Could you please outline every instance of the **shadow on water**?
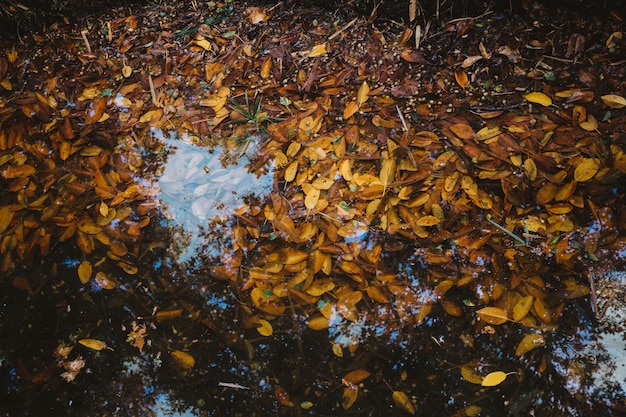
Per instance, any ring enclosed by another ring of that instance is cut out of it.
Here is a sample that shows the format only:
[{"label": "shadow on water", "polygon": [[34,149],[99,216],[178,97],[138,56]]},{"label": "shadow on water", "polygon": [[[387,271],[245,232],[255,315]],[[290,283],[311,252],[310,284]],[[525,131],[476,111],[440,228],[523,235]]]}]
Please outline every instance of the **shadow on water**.
[{"label": "shadow on water", "polygon": [[[350,243],[363,249],[375,244],[383,245],[382,259],[391,273],[401,276],[404,287],[395,289],[396,302],[379,305],[365,299],[366,310],[329,313],[328,330],[316,331],[308,327],[310,315],[323,310],[330,299],[321,299],[314,307],[292,299],[284,314],[271,320],[272,336],[262,336],[257,329],[261,315],[242,297],[240,269],[250,269],[270,248],[280,249],[280,240],[267,225],[257,225],[262,235],[248,231],[244,212],[262,210],[264,197],[274,185],[270,166],[255,153],[261,139],[253,137],[228,150],[207,148],[159,131],[149,133],[160,146],[152,156],[155,180],[147,186],[151,219],[133,256],[137,272],[117,262],[114,253],[97,253],[95,265],[107,275],[82,285],[75,272],[85,255],[74,245],[58,244],[43,259],[16,267],[0,290],[0,411],[1,415],[162,416],[335,416],[399,414],[412,411],[396,401],[394,392],[404,392],[417,406],[417,415],[444,416],[558,416],[612,416],[625,411],[625,343],[623,337],[626,308],[624,294],[610,285],[626,280],[623,273],[597,275],[600,310],[597,319],[585,297],[571,300],[564,306],[560,326],[543,329],[539,347],[522,356],[513,354],[528,330],[513,322],[492,326],[475,318],[475,291],[458,286],[444,295],[460,309],[456,315],[447,314],[438,289],[428,284],[425,271],[431,267],[415,244],[369,231]],[[487,388],[467,380],[496,371],[508,373],[504,382]],[[114,235],[115,227],[124,227],[124,219],[103,226]],[[19,288],[20,277],[27,277],[31,287]],[[84,340],[94,340],[105,345],[84,346]],[[615,267],[624,267],[622,258],[615,260]],[[264,250],[253,244],[263,240]],[[138,182],[149,180],[146,172]]]}]

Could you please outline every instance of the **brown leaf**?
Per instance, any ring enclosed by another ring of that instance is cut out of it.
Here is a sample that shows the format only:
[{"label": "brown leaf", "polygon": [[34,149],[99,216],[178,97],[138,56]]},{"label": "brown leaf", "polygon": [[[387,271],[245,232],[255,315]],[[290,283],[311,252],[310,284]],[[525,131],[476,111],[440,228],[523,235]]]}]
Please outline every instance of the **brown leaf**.
[{"label": "brown leaf", "polygon": [[423,55],[423,54],[412,48],[404,48],[401,54],[401,58],[406,61],[411,63],[426,64],[427,64],[427,62]]}]

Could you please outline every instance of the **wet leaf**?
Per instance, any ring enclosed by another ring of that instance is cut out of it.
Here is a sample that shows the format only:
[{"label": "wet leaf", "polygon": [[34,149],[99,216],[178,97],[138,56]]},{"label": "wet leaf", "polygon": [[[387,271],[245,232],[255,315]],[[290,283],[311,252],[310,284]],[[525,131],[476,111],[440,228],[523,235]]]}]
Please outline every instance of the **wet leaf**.
[{"label": "wet leaf", "polygon": [[185,370],[193,369],[195,365],[195,358],[188,353],[179,350],[175,350],[171,352],[172,359],[177,366]]},{"label": "wet leaf", "polygon": [[323,316],[314,316],[316,317],[312,317],[307,323],[307,326],[313,330],[323,330],[328,328],[329,326],[329,319]]},{"label": "wet leaf", "polygon": [[595,176],[599,169],[599,161],[594,158],[584,158],[582,162],[577,165],[574,172],[574,180],[577,182],[583,182],[587,181],[591,179]]},{"label": "wet leaf", "polygon": [[273,328],[271,324],[267,321],[263,319],[259,319],[258,321],[259,327],[256,328],[259,334],[263,336],[271,336],[273,333]]},{"label": "wet leaf", "polygon": [[358,369],[360,370],[355,370],[348,373],[343,377],[343,380],[353,384],[358,384],[366,379],[370,376],[371,376],[371,373],[366,370]]},{"label": "wet leaf", "polygon": [[534,349],[545,345],[545,341],[542,335],[537,333],[532,333],[525,336],[520,342],[517,347],[515,352],[516,356],[521,356],[529,352]]},{"label": "wet leaf", "polygon": [[178,317],[182,314],[183,310],[181,309],[174,309],[176,310],[172,310],[158,311],[155,316],[156,316],[157,321],[161,322],[169,320],[171,320]]},{"label": "wet leaf", "polygon": [[348,410],[355,402],[358,396],[358,388],[356,387],[352,387],[348,386],[350,387],[345,387],[343,392],[342,399],[342,406],[344,410]]},{"label": "wet leaf", "polygon": [[483,376],[478,373],[475,369],[474,367],[468,365],[465,365],[461,366],[461,374],[464,379],[469,382],[475,384],[479,385],[482,384],[483,380]]},{"label": "wet leaf", "polygon": [[608,107],[617,109],[621,108],[626,107],[626,100],[624,97],[617,95],[611,94],[601,96],[602,101],[608,106]]},{"label": "wet leaf", "polygon": [[109,348],[105,342],[95,339],[81,339],[77,341],[82,345],[90,349],[99,351],[107,348],[112,350],[113,349]]},{"label": "wet leaf", "polygon": [[518,321],[522,320],[528,313],[532,307],[535,298],[531,295],[526,296],[521,298],[515,305],[513,309],[513,320]]},{"label": "wet leaf", "polygon": [[274,396],[278,402],[280,404],[284,406],[291,407],[295,406],[294,405],[292,401],[291,401],[289,393],[283,388],[279,386],[275,389],[274,394]]},{"label": "wet leaf", "polygon": [[404,392],[400,391],[393,391],[392,397],[396,405],[409,414],[415,415],[416,411],[416,407],[415,406]]},{"label": "wet leaf", "polygon": [[81,283],[85,284],[90,280],[92,273],[92,266],[90,261],[86,260],[82,262],[81,262],[78,267],[78,276],[81,282]]},{"label": "wet leaf", "polygon": [[501,308],[495,307],[484,307],[476,312],[479,317],[484,321],[490,324],[498,325],[504,323],[508,320],[508,316],[505,310]]},{"label": "wet leaf", "polygon": [[483,386],[487,387],[491,387],[496,386],[500,384],[507,378],[507,374],[504,372],[500,371],[496,371],[490,373],[485,376],[481,384]]},{"label": "wet leaf", "polygon": [[533,103],[539,104],[546,107],[552,105],[552,101],[550,97],[549,98],[546,94],[539,92],[531,92],[525,96],[525,99],[530,102]]},{"label": "wet leaf", "polygon": [[105,289],[109,290],[113,289],[117,286],[116,285],[115,281],[110,278],[109,275],[104,272],[101,271],[96,274],[95,279],[95,283],[103,289]]}]

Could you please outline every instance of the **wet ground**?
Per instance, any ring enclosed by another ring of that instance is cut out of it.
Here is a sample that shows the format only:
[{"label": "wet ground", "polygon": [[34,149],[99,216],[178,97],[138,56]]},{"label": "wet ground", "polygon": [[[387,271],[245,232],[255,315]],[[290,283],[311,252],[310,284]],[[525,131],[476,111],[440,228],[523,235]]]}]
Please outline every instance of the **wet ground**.
[{"label": "wet ground", "polygon": [[119,9],[76,26],[60,25],[18,42],[3,42],[0,63],[0,388],[0,415],[163,416],[378,416],[390,413],[438,416],[614,416],[626,413],[626,343],[623,336],[626,305],[624,174],[626,170],[624,55],[621,14],[617,11],[599,16],[535,7],[512,15],[506,10],[486,10],[466,19],[444,9],[432,22],[418,15],[412,24],[284,4],[257,6],[229,3],[155,4],[139,9]]}]

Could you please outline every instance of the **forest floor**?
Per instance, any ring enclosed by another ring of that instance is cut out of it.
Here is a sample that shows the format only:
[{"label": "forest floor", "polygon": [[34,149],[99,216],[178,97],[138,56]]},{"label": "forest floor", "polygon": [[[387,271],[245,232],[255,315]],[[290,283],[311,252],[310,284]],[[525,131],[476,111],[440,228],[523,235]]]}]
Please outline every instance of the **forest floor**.
[{"label": "forest floor", "polygon": [[[423,18],[408,23],[295,5],[192,1],[155,3],[142,8],[117,9],[78,25],[58,24],[15,41],[0,41],[0,289],[0,362],[2,415],[21,415],[52,409],[67,415],[101,415],[92,404],[106,404],[107,415],[127,415],[129,405],[147,415],[175,410],[196,415],[383,415],[391,406],[411,415],[614,415],[626,410],[626,388],[623,384],[624,342],[609,337],[621,334],[625,316],[626,192],[626,62],[622,16],[616,11],[597,16],[539,7],[517,13],[486,10],[478,16]],[[184,260],[185,246],[195,239],[202,241]],[[193,219],[199,238],[185,230]]]}]

